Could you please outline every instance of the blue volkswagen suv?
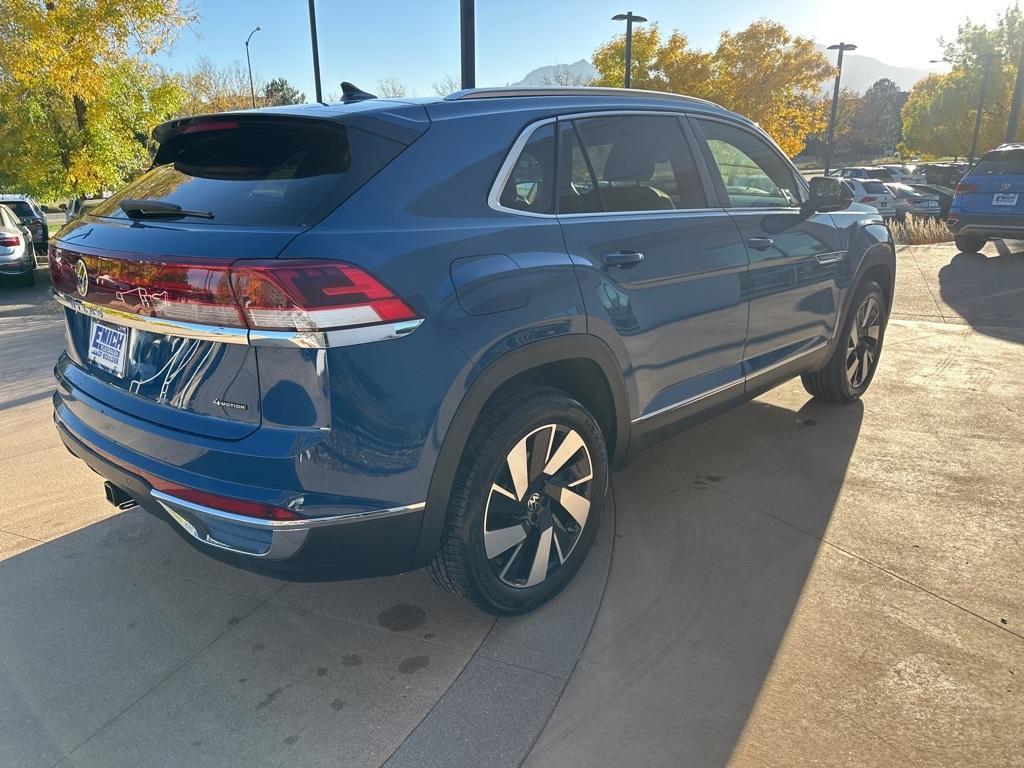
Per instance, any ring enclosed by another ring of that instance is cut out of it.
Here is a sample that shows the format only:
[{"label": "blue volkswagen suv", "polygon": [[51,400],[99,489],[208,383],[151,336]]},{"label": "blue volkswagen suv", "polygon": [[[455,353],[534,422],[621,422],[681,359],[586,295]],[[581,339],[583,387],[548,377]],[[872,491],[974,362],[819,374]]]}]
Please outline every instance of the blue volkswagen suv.
[{"label": "blue volkswagen suv", "polygon": [[155,129],[159,149],[148,173],[62,230],[49,252],[54,291],[66,314],[67,347],[56,366],[55,422],[66,446],[104,478],[111,502],[142,505],[213,554],[301,574],[385,575],[427,566],[439,584],[486,611],[501,615],[527,611],[556,594],[581,566],[601,522],[611,470],[654,441],[798,376],[814,397],[849,403],[864,394],[876,370],[893,294],[895,264],[892,240],[877,211],[853,204],[840,181],[821,177],[806,183],[775,144],[752,122],[706,101],[668,94],[614,89],[475,89],[437,99],[379,100],[347,85],[345,101],[177,119]]},{"label": "blue volkswagen suv", "polygon": [[986,152],[976,166],[969,170],[957,185],[948,215],[948,225],[955,235],[955,244],[961,252],[973,253],[979,251],[991,238],[1024,239],[1024,143],[1010,143]]}]

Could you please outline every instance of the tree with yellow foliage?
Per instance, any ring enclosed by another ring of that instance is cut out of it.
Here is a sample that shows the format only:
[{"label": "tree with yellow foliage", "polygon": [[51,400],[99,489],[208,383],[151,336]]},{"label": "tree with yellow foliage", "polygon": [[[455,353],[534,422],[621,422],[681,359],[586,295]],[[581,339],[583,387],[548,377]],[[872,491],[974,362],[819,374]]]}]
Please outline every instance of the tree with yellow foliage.
[{"label": "tree with yellow foliage", "polygon": [[[807,135],[821,130],[825,124],[825,106],[819,97],[820,86],[834,71],[827,59],[816,50],[811,39],[791,35],[783,25],[762,18],[738,33],[724,32],[714,53],[691,49],[685,36],[675,30],[664,43],[657,25],[634,31],[632,85],[637,88],[674,92],[712,100],[753,120],[769,133],[790,156],[797,154],[803,149]],[[597,49],[592,60],[600,75],[597,85],[622,86],[624,76],[624,36],[618,36]]]},{"label": "tree with yellow foliage", "polygon": [[153,126],[175,112],[183,96],[178,81],[165,77],[145,59],[171,43],[180,27],[195,19],[190,8],[172,0],[6,0],[0,16],[0,185],[47,199],[91,193],[121,185],[129,176],[150,161],[147,143]]}]

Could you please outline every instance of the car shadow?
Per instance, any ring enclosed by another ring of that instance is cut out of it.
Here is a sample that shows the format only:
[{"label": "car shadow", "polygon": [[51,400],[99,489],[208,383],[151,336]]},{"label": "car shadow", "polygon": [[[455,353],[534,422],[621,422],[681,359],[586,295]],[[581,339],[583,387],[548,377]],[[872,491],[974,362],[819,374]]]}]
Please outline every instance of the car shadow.
[{"label": "car shadow", "polygon": [[1001,339],[1024,343],[1024,253],[1020,243],[997,240],[989,247],[995,249],[996,254],[958,252],[938,273],[940,296],[943,303],[979,332]]},{"label": "car shadow", "polygon": [[[536,752],[537,764],[579,764],[573,754],[603,754],[602,764],[727,765],[740,739],[788,629],[833,514],[862,424],[863,405],[835,406],[808,399],[797,411],[758,400],[751,402],[642,453],[614,478],[617,508],[615,549],[604,601],[582,660]],[[653,730],[658,721],[672,726]]]}]

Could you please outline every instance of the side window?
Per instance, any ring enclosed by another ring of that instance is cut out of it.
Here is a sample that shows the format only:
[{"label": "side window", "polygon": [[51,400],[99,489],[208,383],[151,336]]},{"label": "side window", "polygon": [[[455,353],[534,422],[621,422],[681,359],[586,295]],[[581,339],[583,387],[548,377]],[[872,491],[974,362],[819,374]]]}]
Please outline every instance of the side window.
[{"label": "side window", "polygon": [[696,166],[677,117],[669,115],[623,115],[580,119],[563,125],[561,158],[562,178],[559,200],[559,213],[656,211],[707,207],[707,202]]},{"label": "side window", "polygon": [[549,214],[553,213],[555,174],[555,158],[554,123],[536,128],[523,148],[501,193],[499,201],[503,207],[524,211]]},{"label": "side window", "polygon": [[703,131],[711,155],[723,182],[731,207],[791,207],[800,204],[802,194],[791,168],[768,143],[748,131],[716,121],[698,121]]}]

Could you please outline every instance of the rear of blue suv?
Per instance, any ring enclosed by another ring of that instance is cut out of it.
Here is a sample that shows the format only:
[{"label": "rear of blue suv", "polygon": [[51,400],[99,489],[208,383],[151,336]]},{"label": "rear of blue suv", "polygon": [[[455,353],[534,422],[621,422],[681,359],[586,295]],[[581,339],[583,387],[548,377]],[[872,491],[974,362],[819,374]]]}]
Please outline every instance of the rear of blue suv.
[{"label": "rear of blue suv", "polygon": [[955,235],[955,242],[960,252],[978,252],[991,239],[1024,239],[1024,144],[1015,143],[1003,145],[984,154],[978,164],[968,171],[957,185],[948,216],[948,225]]},{"label": "rear of blue suv", "polygon": [[55,296],[65,309],[68,348],[56,367],[55,421],[66,446],[106,479],[109,498],[162,515],[198,545],[222,556],[305,573],[385,574],[428,566],[437,582],[484,610],[500,614],[527,611],[558,593],[580,567],[600,524],[611,468],[650,442],[798,375],[817,397],[849,403],[865,392],[877,366],[895,278],[892,243],[877,212],[851,203],[838,182],[820,178],[809,188],[774,145],[754,124],[706,102],[667,95],[587,90],[526,92],[470,91],[442,100],[384,101],[360,94],[345,103],[185,118],[158,127],[154,168],[61,232],[49,253]]}]

